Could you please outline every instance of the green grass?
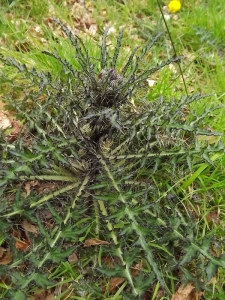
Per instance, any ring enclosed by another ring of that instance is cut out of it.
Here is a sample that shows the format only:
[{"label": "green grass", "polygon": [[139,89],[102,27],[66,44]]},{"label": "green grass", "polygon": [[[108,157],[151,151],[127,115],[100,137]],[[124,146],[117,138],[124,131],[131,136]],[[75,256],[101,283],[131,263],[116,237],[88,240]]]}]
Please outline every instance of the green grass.
[{"label": "green grass", "polygon": [[[39,71],[50,71],[54,79],[67,78],[62,67],[54,58],[44,55],[41,51],[56,51],[64,59],[70,61],[74,68],[79,67],[76,60],[72,60],[74,49],[62,33],[58,25],[52,22],[51,17],[55,16],[67,25],[83,39],[91,57],[96,57],[105,26],[110,26],[117,32],[109,34],[107,44],[115,45],[119,28],[124,27],[123,51],[117,64],[119,71],[127,59],[129,51],[136,46],[142,46],[147,38],[154,37],[161,31],[166,32],[156,43],[148,55],[146,65],[151,67],[174,56],[173,44],[178,55],[184,55],[181,66],[189,95],[200,92],[211,96],[191,105],[191,114],[188,110],[184,117],[191,120],[195,114],[200,115],[207,106],[218,104],[219,108],[205,118],[204,129],[225,133],[225,109],[224,105],[225,93],[225,58],[224,18],[225,8],[222,1],[185,1],[177,17],[171,16],[167,23],[172,39],[170,40],[156,1],[112,1],[99,0],[86,2],[86,7],[73,1],[42,1],[42,6],[38,0],[26,1],[15,1],[9,6],[7,1],[0,0],[0,5],[3,9],[0,18],[0,40],[2,44],[1,54],[6,57],[10,56],[30,67],[34,67]],[[180,203],[176,213],[184,218],[190,218],[195,225],[196,239],[201,243],[206,238],[212,237],[216,242],[210,250],[214,256],[224,255],[225,190],[225,160],[222,152],[210,156],[213,165],[197,158],[193,165],[193,171],[181,170],[175,179],[170,180],[163,174],[167,167],[153,178],[160,194],[163,186],[163,191],[158,201],[166,195],[178,195]],[[86,249],[76,263],[58,259],[58,267],[49,266],[45,278],[39,278],[39,288],[32,281],[27,290],[26,299],[34,299],[37,294],[47,295],[56,292],[55,299],[123,299],[129,284],[127,280],[110,292],[110,281],[108,276],[98,275],[97,268],[101,268],[107,247],[91,247]],[[149,103],[162,95],[169,100],[174,97],[178,98],[185,94],[185,88],[177,63],[172,68],[167,66],[162,70],[153,74],[151,79],[157,81],[151,88],[147,84],[139,97],[146,94]],[[108,211],[104,204],[106,200],[99,197],[98,204],[95,208],[95,221],[85,214],[86,220],[78,220],[77,227],[82,231],[86,221],[91,224],[74,243],[81,245],[89,235],[93,237],[98,230],[97,224],[99,214],[105,218],[116,212],[112,209]],[[170,291],[164,291],[157,280],[149,288],[145,295],[146,299],[169,299],[178,289],[180,280],[185,280],[169,273],[163,274],[169,282]],[[223,299],[225,276],[224,269],[220,268],[208,285],[209,289],[204,292],[203,299]],[[0,282],[0,298],[5,299],[7,292],[12,289],[13,283],[3,276]],[[49,206],[54,217],[54,223],[45,225],[52,226],[53,236],[60,226],[60,213]],[[1,65],[2,72],[15,81],[19,79],[18,74],[13,73],[11,68]],[[9,98],[10,86],[5,82],[0,97],[7,102]],[[141,267],[144,275],[149,274],[148,264],[143,256]],[[125,225],[119,222],[115,225],[109,219],[106,223],[110,232],[110,225],[114,230]],[[205,137],[213,146],[220,138],[213,136]],[[15,88],[14,101],[18,99],[23,91]],[[14,283],[19,279],[24,288],[28,284],[25,279],[14,277]],[[19,290],[13,294],[14,299],[24,299]],[[16,196],[17,187],[13,186],[7,193]],[[97,26],[97,31],[93,36],[89,30],[91,25]],[[111,252],[107,262],[117,265]],[[0,245],[4,246],[5,239],[0,234]],[[111,240],[119,238],[113,235],[116,231],[111,231]],[[48,254],[47,252],[41,255],[42,263]],[[58,246],[56,242],[55,255],[59,255]],[[96,277],[88,276],[93,271]],[[165,209],[170,210],[168,202]],[[29,256],[29,252],[20,255]],[[142,105],[136,102],[137,108]],[[34,201],[34,209],[38,206]],[[159,247],[151,241],[155,248]],[[55,244],[52,237],[50,242]],[[44,227],[41,233],[45,234]],[[204,143],[204,138],[199,142]],[[166,246],[162,251],[167,251]],[[64,218],[64,224],[68,225]]]}]

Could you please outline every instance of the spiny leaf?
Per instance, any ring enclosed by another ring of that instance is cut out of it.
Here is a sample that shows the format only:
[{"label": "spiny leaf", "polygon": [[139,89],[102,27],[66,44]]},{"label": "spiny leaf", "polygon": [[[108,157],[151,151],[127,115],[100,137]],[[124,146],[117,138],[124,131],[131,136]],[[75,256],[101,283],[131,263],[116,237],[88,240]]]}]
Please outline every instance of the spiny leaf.
[{"label": "spiny leaf", "polygon": [[150,38],[145,47],[143,47],[141,52],[139,56],[139,59],[142,60],[145,55],[147,51],[149,51],[156,42],[161,36],[164,33],[160,33],[156,35],[153,39],[151,38]]},{"label": "spiny leaf", "polygon": [[[137,47],[131,51],[120,74],[116,71],[122,44],[122,29],[119,33],[112,58],[108,55],[107,36],[108,28],[104,33],[100,53],[92,58],[85,43],[58,20],[54,19],[67,35],[75,49],[76,68],[72,62],[73,58],[66,60],[58,54],[43,52],[54,58],[63,69],[64,74],[60,74],[55,82],[50,74],[31,69],[13,59],[3,60],[7,64],[15,67],[20,73],[16,82],[3,78],[12,87],[11,92],[24,91],[24,97],[15,102],[15,95],[8,97],[11,106],[25,123],[24,129],[12,143],[7,143],[7,137],[1,136],[3,155],[0,173],[3,189],[0,193],[3,207],[1,218],[5,232],[3,233],[4,243],[9,243],[13,249],[14,241],[11,234],[18,225],[22,216],[38,225],[40,234],[32,237],[31,249],[25,253],[14,251],[13,262],[3,270],[16,268],[25,261],[33,268],[40,268],[40,276],[35,271],[31,278],[26,270],[17,269],[23,290],[28,290],[31,281],[41,280],[36,283],[45,288],[48,283],[42,272],[47,267],[56,268],[56,274],[60,269],[59,262],[66,259],[74,250],[74,246],[68,249],[64,246],[76,244],[76,249],[82,257],[77,267],[78,272],[83,273],[83,262],[91,262],[90,249],[80,248],[85,240],[94,239],[110,241],[110,246],[99,246],[97,257],[93,257],[94,267],[87,270],[88,283],[96,281],[95,269],[108,276],[120,276],[126,280],[126,294],[139,299],[149,286],[151,290],[155,280],[170,293],[169,286],[175,274],[182,272],[185,280],[196,280],[198,286],[204,287],[204,281],[211,277],[219,266],[224,267],[223,257],[214,257],[211,253],[211,241],[200,238],[188,211],[184,209],[179,199],[185,197],[183,189],[190,185],[207,167],[211,167],[210,162],[222,157],[225,148],[221,140],[214,145],[199,142],[197,134],[211,134],[201,128],[204,119],[213,108],[207,108],[198,115],[194,112],[189,119],[186,115],[190,104],[206,97],[202,95],[182,96],[178,99],[167,99],[163,96],[150,102],[145,96],[140,100],[140,90],[148,77],[168,64],[178,62],[182,57],[175,57],[150,68],[145,62],[147,52],[158,39],[159,35],[145,45],[139,52]],[[102,263],[102,254],[115,258],[113,269]],[[133,274],[133,265],[138,264],[141,259],[144,263],[137,279]],[[203,163],[196,172],[188,178],[188,167],[195,169],[195,160]],[[199,266],[199,280],[191,267],[194,263]],[[31,188],[30,194],[24,192],[24,184],[29,184]],[[93,297],[101,298],[101,294],[93,288]],[[179,176],[186,178],[182,188]],[[90,290],[85,281],[82,286]],[[134,100],[135,105],[131,105],[130,99]]]},{"label": "spiny leaf", "polygon": [[46,289],[48,285],[49,286],[54,284],[54,281],[48,279],[46,275],[47,274],[39,273],[34,273],[33,278],[32,278],[36,284],[38,286],[44,289]]},{"label": "spiny leaf", "polygon": [[[133,49],[129,57],[127,62],[123,68],[122,75],[125,76],[127,72],[129,67],[132,65],[134,57],[136,53],[139,48],[140,47],[137,47]],[[130,78],[127,82],[127,85],[128,83],[130,87]],[[133,76],[133,73],[132,74]]]},{"label": "spiny leaf", "polygon": [[60,21],[57,18],[53,17],[53,19],[61,28],[68,37],[71,43],[75,48],[77,52],[77,57],[82,66],[85,68],[86,64],[84,55],[78,42],[77,37],[75,37],[69,29]]},{"label": "spiny leaf", "polygon": [[58,247],[50,250],[50,257],[52,260],[52,261],[57,263],[61,262],[61,261],[66,259],[67,257],[73,253],[74,249],[74,247],[71,247],[67,249],[62,250],[61,246]]},{"label": "spiny leaf", "polygon": [[64,71],[67,72],[69,71],[70,72],[73,74],[74,78],[78,78],[79,80],[79,71],[74,70],[74,69],[70,63],[66,60],[61,58],[60,56],[55,53],[54,54],[47,51],[42,51],[43,54],[50,56],[54,58],[64,67]]},{"label": "spiny leaf", "polygon": [[209,261],[208,265],[207,265],[205,270],[206,272],[208,281],[209,281],[214,277],[216,272],[217,272],[218,268],[218,266],[213,263],[214,262]]},{"label": "spiny leaf", "polygon": [[102,40],[101,53],[101,69],[105,69],[107,66],[108,55],[107,50],[106,39],[109,29],[110,28],[106,28],[104,32]]},{"label": "spiny leaf", "polygon": [[138,288],[138,294],[141,295],[149,288],[154,281],[155,279],[154,273],[152,271],[151,273],[146,275],[144,274],[140,271],[136,279],[135,283]]},{"label": "spiny leaf", "polygon": [[11,293],[11,299],[14,300],[25,300],[27,299],[26,294],[21,291],[22,290],[16,290],[18,291],[13,291],[9,292]]},{"label": "spiny leaf", "polygon": [[115,48],[114,53],[111,64],[111,68],[115,68],[117,61],[120,51],[121,45],[123,34],[123,28],[122,28],[119,33],[117,40],[117,43]]}]

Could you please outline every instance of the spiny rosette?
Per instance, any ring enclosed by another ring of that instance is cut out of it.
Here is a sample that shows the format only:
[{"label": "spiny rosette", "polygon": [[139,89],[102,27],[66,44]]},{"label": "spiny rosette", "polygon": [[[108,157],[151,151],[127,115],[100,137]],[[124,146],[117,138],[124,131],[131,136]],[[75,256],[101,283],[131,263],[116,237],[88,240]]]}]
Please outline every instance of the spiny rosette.
[{"label": "spiny rosette", "polygon": [[122,93],[122,89],[124,81],[123,77],[119,75],[115,69],[110,68],[101,70],[98,76],[97,82],[97,86],[93,86],[92,93],[93,93],[93,97],[95,104],[96,105],[100,107],[109,107],[107,108],[114,107],[112,106],[118,107],[125,102],[126,102],[127,98],[127,94]]}]

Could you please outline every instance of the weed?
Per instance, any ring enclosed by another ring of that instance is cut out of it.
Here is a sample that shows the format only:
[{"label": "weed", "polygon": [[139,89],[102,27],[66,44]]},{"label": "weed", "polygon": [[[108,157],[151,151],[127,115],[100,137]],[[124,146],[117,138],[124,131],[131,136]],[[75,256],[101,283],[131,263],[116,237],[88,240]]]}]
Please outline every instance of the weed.
[{"label": "weed", "polygon": [[[169,64],[179,62],[182,57],[176,57],[151,67],[146,62],[147,53],[161,35],[149,40],[142,49],[134,48],[121,68],[116,67],[122,47],[123,30],[119,33],[114,51],[110,51],[107,45],[107,28],[104,33],[98,56],[92,57],[84,42],[59,21],[55,19],[74,47],[75,55],[68,61],[56,52],[42,52],[60,65],[63,71],[56,80],[48,73],[38,71],[34,68],[30,69],[13,58],[2,58],[3,64],[16,68],[18,72],[15,82],[2,76],[2,81],[10,86],[13,93],[22,93],[22,99],[16,101],[9,95],[7,107],[14,110],[18,119],[24,124],[14,140],[10,140],[6,135],[1,135],[1,207],[2,247],[11,249],[12,261],[1,268],[1,274],[7,273],[7,296],[22,299],[27,291],[36,285],[41,288],[55,287],[54,277],[62,276],[66,265],[71,277],[66,283],[65,294],[73,291],[75,295],[87,299],[102,299],[112,292],[112,279],[121,278],[119,292],[126,299],[139,299],[147,290],[153,293],[160,287],[164,289],[165,296],[170,296],[179,277],[184,282],[195,282],[197,289],[207,290],[207,283],[214,275],[220,266],[225,267],[223,255],[214,256],[211,252],[213,242],[219,243],[210,231],[201,237],[196,227],[196,215],[184,207],[182,201],[185,196],[185,190],[196,178],[187,178],[198,160],[212,166],[216,154],[225,151],[221,140],[213,145],[199,141],[199,136],[221,135],[203,129],[204,118],[218,107],[206,107],[202,113],[190,118],[187,113],[191,104],[206,97],[201,95],[183,96],[178,99],[161,97],[147,102],[143,94],[147,93],[146,80],[155,72]],[[76,268],[71,270],[67,261],[72,254],[77,255]],[[108,285],[107,278],[111,278]],[[52,274],[48,276],[49,269]]]}]

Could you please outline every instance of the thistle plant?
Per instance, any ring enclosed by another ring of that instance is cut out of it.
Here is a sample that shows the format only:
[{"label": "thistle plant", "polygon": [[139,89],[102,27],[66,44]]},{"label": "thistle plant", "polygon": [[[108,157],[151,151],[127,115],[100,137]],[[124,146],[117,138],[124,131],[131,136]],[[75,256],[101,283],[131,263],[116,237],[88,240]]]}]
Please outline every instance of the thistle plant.
[{"label": "thistle plant", "polygon": [[[211,253],[211,245],[214,241],[210,235],[200,241],[195,224],[195,216],[184,207],[182,199],[185,192],[182,188],[182,181],[192,168],[195,161],[205,160],[211,163],[210,155],[224,151],[224,145],[219,142],[213,146],[198,142],[198,136],[217,134],[203,130],[205,116],[218,107],[205,108],[201,115],[190,118],[185,112],[194,101],[201,101],[202,95],[182,96],[178,99],[168,99],[164,97],[148,102],[142,95],[146,87],[145,82],[152,74],[169,64],[179,62],[181,57],[172,58],[153,67],[146,66],[148,52],[160,36],[148,41],[142,49],[134,48],[121,69],[117,67],[122,45],[123,29],[119,33],[113,53],[109,52],[107,45],[107,28],[104,33],[98,57],[91,57],[83,41],[58,20],[54,19],[68,37],[74,47],[75,55],[69,62],[55,52],[44,51],[43,54],[49,56],[60,64],[64,72],[63,77],[53,81],[51,74],[31,69],[12,58],[2,58],[3,63],[17,69],[20,75],[15,84],[3,76],[1,80],[10,84],[14,92],[23,90],[23,99],[15,102],[9,99],[7,108],[15,110],[18,119],[24,124],[15,141],[9,141],[5,135],[1,134],[1,208],[2,244],[12,249],[12,263],[3,267],[1,272],[7,274],[12,282],[8,294],[14,297],[24,295],[33,282],[43,288],[54,286],[54,280],[48,278],[48,268],[53,271],[75,251],[79,257],[79,261],[88,261],[88,271],[84,272],[81,262],[76,265],[79,275],[72,285],[76,296],[93,297],[90,299],[102,299],[103,275],[110,278],[119,277],[124,279],[122,292],[124,299],[140,299],[145,292],[152,289],[158,283],[167,295],[171,294],[171,278],[181,273],[184,282],[194,281],[198,289],[206,289],[206,283],[213,277],[219,266],[225,267],[223,257],[214,257]],[[23,219],[38,227],[39,234],[27,233],[31,241],[31,247],[24,253],[16,249],[12,232]],[[105,245],[95,246],[96,251],[83,247],[86,240],[93,238],[104,241]],[[37,189],[37,185],[47,185],[48,189]],[[109,256],[112,263],[110,267],[105,262]],[[193,264],[198,265],[199,272],[192,268]],[[141,266],[138,272],[134,272],[135,266]],[[18,268],[23,263],[26,267]],[[75,60],[77,68],[72,65]]]}]

